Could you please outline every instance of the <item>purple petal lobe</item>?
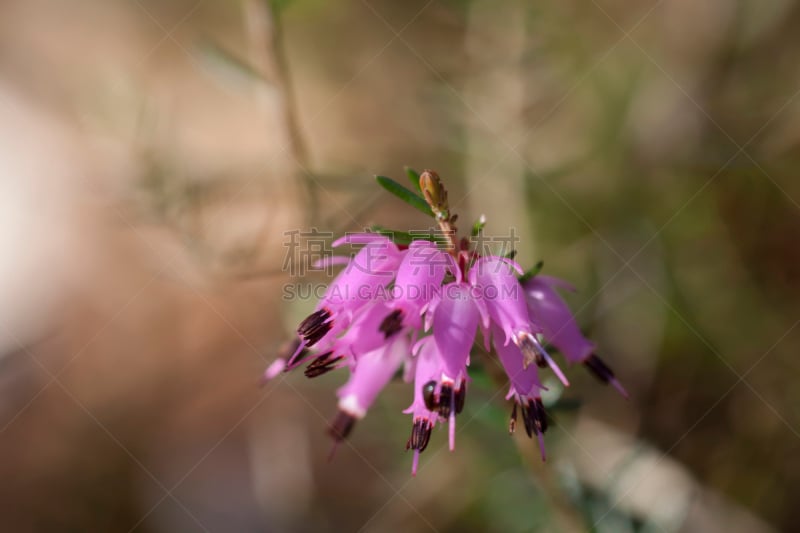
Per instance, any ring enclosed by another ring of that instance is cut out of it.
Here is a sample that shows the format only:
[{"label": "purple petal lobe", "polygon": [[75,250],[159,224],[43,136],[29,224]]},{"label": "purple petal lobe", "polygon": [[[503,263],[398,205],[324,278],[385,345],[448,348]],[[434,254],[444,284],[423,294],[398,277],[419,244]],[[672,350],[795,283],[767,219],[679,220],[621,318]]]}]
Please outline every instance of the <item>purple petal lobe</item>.
[{"label": "purple petal lobe", "polygon": [[391,329],[382,329],[387,316],[392,312],[384,302],[375,302],[366,305],[356,317],[351,327],[334,343],[333,348],[338,353],[346,353],[352,355],[356,360],[363,355],[385,345],[389,340],[402,329],[402,324],[394,324]]},{"label": "purple petal lobe", "polygon": [[415,418],[423,417],[435,421],[437,417],[435,413],[438,409],[439,397],[439,383],[442,373],[442,363],[435,344],[429,336],[420,341],[419,351],[415,358],[416,364],[414,383],[414,399],[412,405],[403,412],[413,414]]},{"label": "purple petal lobe", "polygon": [[511,343],[505,344],[501,342],[502,334],[499,330],[499,326],[495,325],[493,330],[494,346],[503,367],[511,382],[514,389],[517,393],[522,395],[535,394],[544,389],[539,377],[537,367],[534,365],[525,366],[522,352],[517,345]]},{"label": "purple petal lobe", "polygon": [[397,336],[386,345],[365,354],[359,358],[348,382],[337,391],[340,409],[356,418],[362,418],[370,407],[381,390],[386,386],[400,366],[409,349],[408,339],[402,336]]},{"label": "purple petal lobe", "polygon": [[526,282],[524,287],[531,320],[540,326],[547,341],[554,345],[571,362],[581,362],[592,354],[595,348],[594,344],[583,336],[567,304],[552,287],[556,278],[544,278],[536,276]]},{"label": "purple petal lobe", "polygon": [[336,248],[344,244],[349,244],[353,245],[364,244],[381,243],[392,242],[386,236],[376,233],[365,232],[363,233],[349,233],[337,239],[332,243],[332,247]]},{"label": "purple petal lobe", "polygon": [[465,368],[468,357],[475,339],[479,318],[479,311],[470,294],[470,287],[465,284],[451,283],[444,287],[441,302],[436,306],[433,317],[433,334],[436,345],[441,355],[444,371],[447,375],[455,379]]},{"label": "purple petal lobe", "polygon": [[351,258],[347,256],[329,256],[315,261],[312,263],[312,267],[318,269],[323,269],[330,266],[336,266],[348,264]]},{"label": "purple petal lobe", "polygon": [[427,241],[414,241],[406,252],[399,266],[392,290],[393,306],[405,311],[413,327],[417,328],[421,326],[420,313],[426,304],[439,294],[442,282],[448,269],[460,278],[460,272],[457,267],[452,256],[440,250],[434,243]]},{"label": "purple petal lobe", "polygon": [[524,292],[515,273],[514,263],[506,259],[499,257],[490,256],[478,260],[470,271],[470,281],[485,304],[491,320],[500,326],[505,334],[506,342],[510,339],[512,335],[520,331],[531,331],[529,313],[526,304]]},{"label": "purple petal lobe", "polygon": [[401,260],[402,254],[391,241],[381,236],[366,238],[367,244],[358,252],[328,287],[324,296],[320,302],[319,307],[327,307],[335,312],[358,310],[362,306],[386,291],[385,287],[394,277],[394,273]]},{"label": "purple petal lobe", "polygon": [[572,292],[577,292],[577,288],[573,285],[566,281],[556,277],[540,274],[534,277],[539,280],[539,281],[553,288],[558,288]]}]

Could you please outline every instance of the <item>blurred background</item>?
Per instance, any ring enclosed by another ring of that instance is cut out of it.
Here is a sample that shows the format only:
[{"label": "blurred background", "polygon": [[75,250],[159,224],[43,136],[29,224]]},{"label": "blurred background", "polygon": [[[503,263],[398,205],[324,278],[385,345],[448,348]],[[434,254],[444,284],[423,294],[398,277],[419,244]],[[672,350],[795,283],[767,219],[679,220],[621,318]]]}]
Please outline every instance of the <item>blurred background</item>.
[{"label": "blurred background", "polygon": [[[792,0],[605,0],[552,2],[305,0],[215,2],[210,0],[5,0],[0,8],[0,483],[0,513],[5,531],[703,531],[789,531],[797,526],[800,483],[800,358],[800,251],[800,120],[800,6]],[[410,387],[394,382],[330,463],[325,429],[335,410],[332,394],[346,376],[333,373],[309,382],[298,372],[259,388],[258,378],[314,302],[282,298],[284,286],[306,281],[285,271],[287,232],[317,228],[337,234],[376,223],[401,229],[426,228],[429,221],[374,185],[374,173],[403,179],[403,165],[438,170],[465,229],[481,213],[488,217],[487,232],[504,235],[515,227],[521,264],[545,260],[544,272],[568,279],[581,290],[566,297],[632,396],[628,402],[577,367],[569,391],[553,390],[547,463],[524,435],[508,436],[505,385],[476,377],[459,424],[457,453],[448,453],[443,433],[436,432],[414,479],[404,449],[411,421],[399,412],[411,401]]]}]

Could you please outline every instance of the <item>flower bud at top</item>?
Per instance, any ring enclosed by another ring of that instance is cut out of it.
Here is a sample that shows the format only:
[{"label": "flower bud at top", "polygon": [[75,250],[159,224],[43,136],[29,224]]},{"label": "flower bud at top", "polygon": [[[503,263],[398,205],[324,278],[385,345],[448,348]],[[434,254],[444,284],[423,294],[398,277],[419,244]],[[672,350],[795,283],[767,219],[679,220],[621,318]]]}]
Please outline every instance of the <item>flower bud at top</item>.
[{"label": "flower bud at top", "polygon": [[438,219],[447,219],[449,215],[448,211],[449,209],[446,190],[441,183],[439,176],[433,171],[429,170],[425,170],[420,176],[419,182],[421,191],[425,199],[432,209]]}]

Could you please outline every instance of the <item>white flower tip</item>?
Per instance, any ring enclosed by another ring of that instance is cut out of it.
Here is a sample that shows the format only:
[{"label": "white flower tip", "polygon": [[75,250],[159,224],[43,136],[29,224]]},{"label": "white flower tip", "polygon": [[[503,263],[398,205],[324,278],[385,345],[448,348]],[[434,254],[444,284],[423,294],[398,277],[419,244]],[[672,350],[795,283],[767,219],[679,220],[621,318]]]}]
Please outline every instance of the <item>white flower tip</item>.
[{"label": "white flower tip", "polygon": [[353,394],[349,394],[341,398],[338,404],[338,408],[348,414],[357,419],[362,419],[366,414],[366,409],[360,405],[357,396]]},{"label": "white flower tip", "polygon": [[275,377],[282,372],[283,372],[286,367],[286,359],[280,358],[272,362],[269,366],[264,373],[260,381],[260,385],[264,385]]},{"label": "white flower tip", "polygon": [[419,450],[414,450],[414,453],[412,463],[412,468],[411,473],[413,477],[416,477],[417,472],[420,453]]},{"label": "white flower tip", "polygon": [[617,379],[612,379],[608,381],[626,400],[630,400],[630,397],[628,392],[627,391]]},{"label": "white flower tip", "polygon": [[556,362],[551,362],[550,365],[553,371],[565,387],[569,387],[570,383],[565,375],[561,370],[555,363]]},{"label": "white flower tip", "polygon": [[455,450],[455,431],[456,427],[455,422],[455,410],[451,408],[451,413],[449,419],[448,438],[449,436],[449,449],[451,452]]},{"label": "white flower tip", "polygon": [[544,436],[540,431],[537,435],[537,436],[539,443],[540,452],[543,463],[544,462],[546,461],[546,455],[544,439]]}]

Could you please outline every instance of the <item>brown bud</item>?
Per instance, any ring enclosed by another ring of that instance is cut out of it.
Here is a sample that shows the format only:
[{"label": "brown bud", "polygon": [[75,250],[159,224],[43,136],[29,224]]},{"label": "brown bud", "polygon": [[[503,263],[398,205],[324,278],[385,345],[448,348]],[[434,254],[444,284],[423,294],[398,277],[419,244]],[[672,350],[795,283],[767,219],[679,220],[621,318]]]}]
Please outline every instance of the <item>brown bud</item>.
[{"label": "brown bud", "polygon": [[445,219],[448,218],[448,208],[447,193],[441,182],[440,178],[436,172],[429,170],[425,170],[420,176],[420,188],[425,199],[431,207],[435,215],[439,218]]}]

